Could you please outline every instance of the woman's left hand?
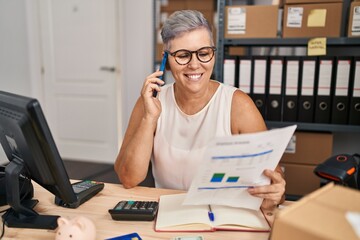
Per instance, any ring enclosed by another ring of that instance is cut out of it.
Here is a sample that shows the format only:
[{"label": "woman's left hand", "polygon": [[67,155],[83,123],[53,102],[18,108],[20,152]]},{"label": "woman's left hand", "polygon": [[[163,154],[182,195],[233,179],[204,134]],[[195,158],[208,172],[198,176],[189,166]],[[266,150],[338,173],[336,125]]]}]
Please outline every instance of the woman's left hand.
[{"label": "woman's left hand", "polygon": [[272,184],[263,186],[257,186],[253,188],[248,188],[248,192],[253,196],[259,197],[264,199],[261,206],[262,209],[272,209],[276,208],[279,204],[283,202],[284,198],[285,188],[285,181],[283,177],[279,172],[267,169],[264,171],[264,175],[270,178]]}]

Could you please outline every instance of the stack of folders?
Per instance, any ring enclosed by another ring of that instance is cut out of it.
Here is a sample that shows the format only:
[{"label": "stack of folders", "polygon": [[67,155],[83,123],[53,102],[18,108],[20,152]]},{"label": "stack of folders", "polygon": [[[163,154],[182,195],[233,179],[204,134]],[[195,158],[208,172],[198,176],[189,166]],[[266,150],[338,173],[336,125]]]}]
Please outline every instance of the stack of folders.
[{"label": "stack of folders", "polygon": [[254,57],[238,57],[226,62],[227,66],[224,69],[224,76],[227,76],[225,83],[237,87],[251,97],[264,119],[268,121],[317,123],[326,124],[355,125],[360,125],[360,57],[305,57],[293,56],[289,57],[273,56],[268,57],[260,56]]}]

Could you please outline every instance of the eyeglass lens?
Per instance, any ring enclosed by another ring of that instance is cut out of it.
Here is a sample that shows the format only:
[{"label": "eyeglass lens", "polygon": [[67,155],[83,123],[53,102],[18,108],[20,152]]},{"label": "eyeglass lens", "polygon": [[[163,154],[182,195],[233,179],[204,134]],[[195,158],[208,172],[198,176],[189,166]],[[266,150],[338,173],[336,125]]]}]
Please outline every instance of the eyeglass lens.
[{"label": "eyeglass lens", "polygon": [[181,65],[183,65],[187,64],[191,61],[193,53],[195,53],[198,60],[203,63],[209,62],[213,57],[214,55],[215,48],[211,47],[205,47],[201,48],[196,51],[183,50],[179,50],[175,52],[172,54],[175,58],[176,62]]}]

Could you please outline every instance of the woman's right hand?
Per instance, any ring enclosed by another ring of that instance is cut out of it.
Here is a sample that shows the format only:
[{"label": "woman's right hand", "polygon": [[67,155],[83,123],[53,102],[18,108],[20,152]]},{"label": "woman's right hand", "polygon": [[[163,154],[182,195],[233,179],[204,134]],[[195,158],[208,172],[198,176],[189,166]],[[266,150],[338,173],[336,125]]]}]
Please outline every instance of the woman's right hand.
[{"label": "woman's right hand", "polygon": [[164,81],[163,81],[157,77],[162,76],[163,72],[161,71],[157,71],[146,77],[141,92],[141,96],[144,103],[144,117],[148,119],[148,117],[157,119],[160,115],[161,111],[161,105],[159,100],[155,97],[153,97],[153,91],[155,91],[160,92],[161,90],[160,86],[164,84]]}]

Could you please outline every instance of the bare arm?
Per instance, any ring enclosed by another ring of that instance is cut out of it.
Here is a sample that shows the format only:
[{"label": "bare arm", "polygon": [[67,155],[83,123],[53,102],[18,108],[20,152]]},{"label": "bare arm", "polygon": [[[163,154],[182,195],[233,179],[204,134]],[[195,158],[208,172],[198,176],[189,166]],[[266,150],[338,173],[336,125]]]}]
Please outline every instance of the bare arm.
[{"label": "bare arm", "polygon": [[[236,91],[233,97],[231,118],[232,134],[248,133],[253,132],[265,131],[267,129],[264,121],[261,115],[257,109],[251,98],[244,93],[240,91]],[[271,181],[271,185],[257,187],[249,189],[248,192],[254,196],[260,197],[265,199],[264,200],[261,207],[264,209],[270,209],[284,202],[285,198],[285,184],[284,175],[279,165],[278,165],[274,172],[268,169],[264,171],[265,176],[269,177]]]},{"label": "bare arm", "polygon": [[248,95],[241,91],[237,90],[233,95],[231,115],[231,128],[232,134],[236,134],[256,132],[263,131],[267,130],[265,123],[260,113],[256,107],[252,100]]},{"label": "bare arm", "polygon": [[130,188],[135,186],[142,182],[145,178],[147,173],[153,148],[154,134],[156,129],[157,121],[161,112],[161,106],[160,101],[156,98],[152,97],[152,93],[153,89],[161,91],[156,83],[163,84],[163,81],[157,78],[162,72],[157,71],[146,78],[141,92],[141,96],[136,103],[130,118],[128,127],[125,134],[124,139],[115,163],[114,168],[121,182],[125,188]]}]

